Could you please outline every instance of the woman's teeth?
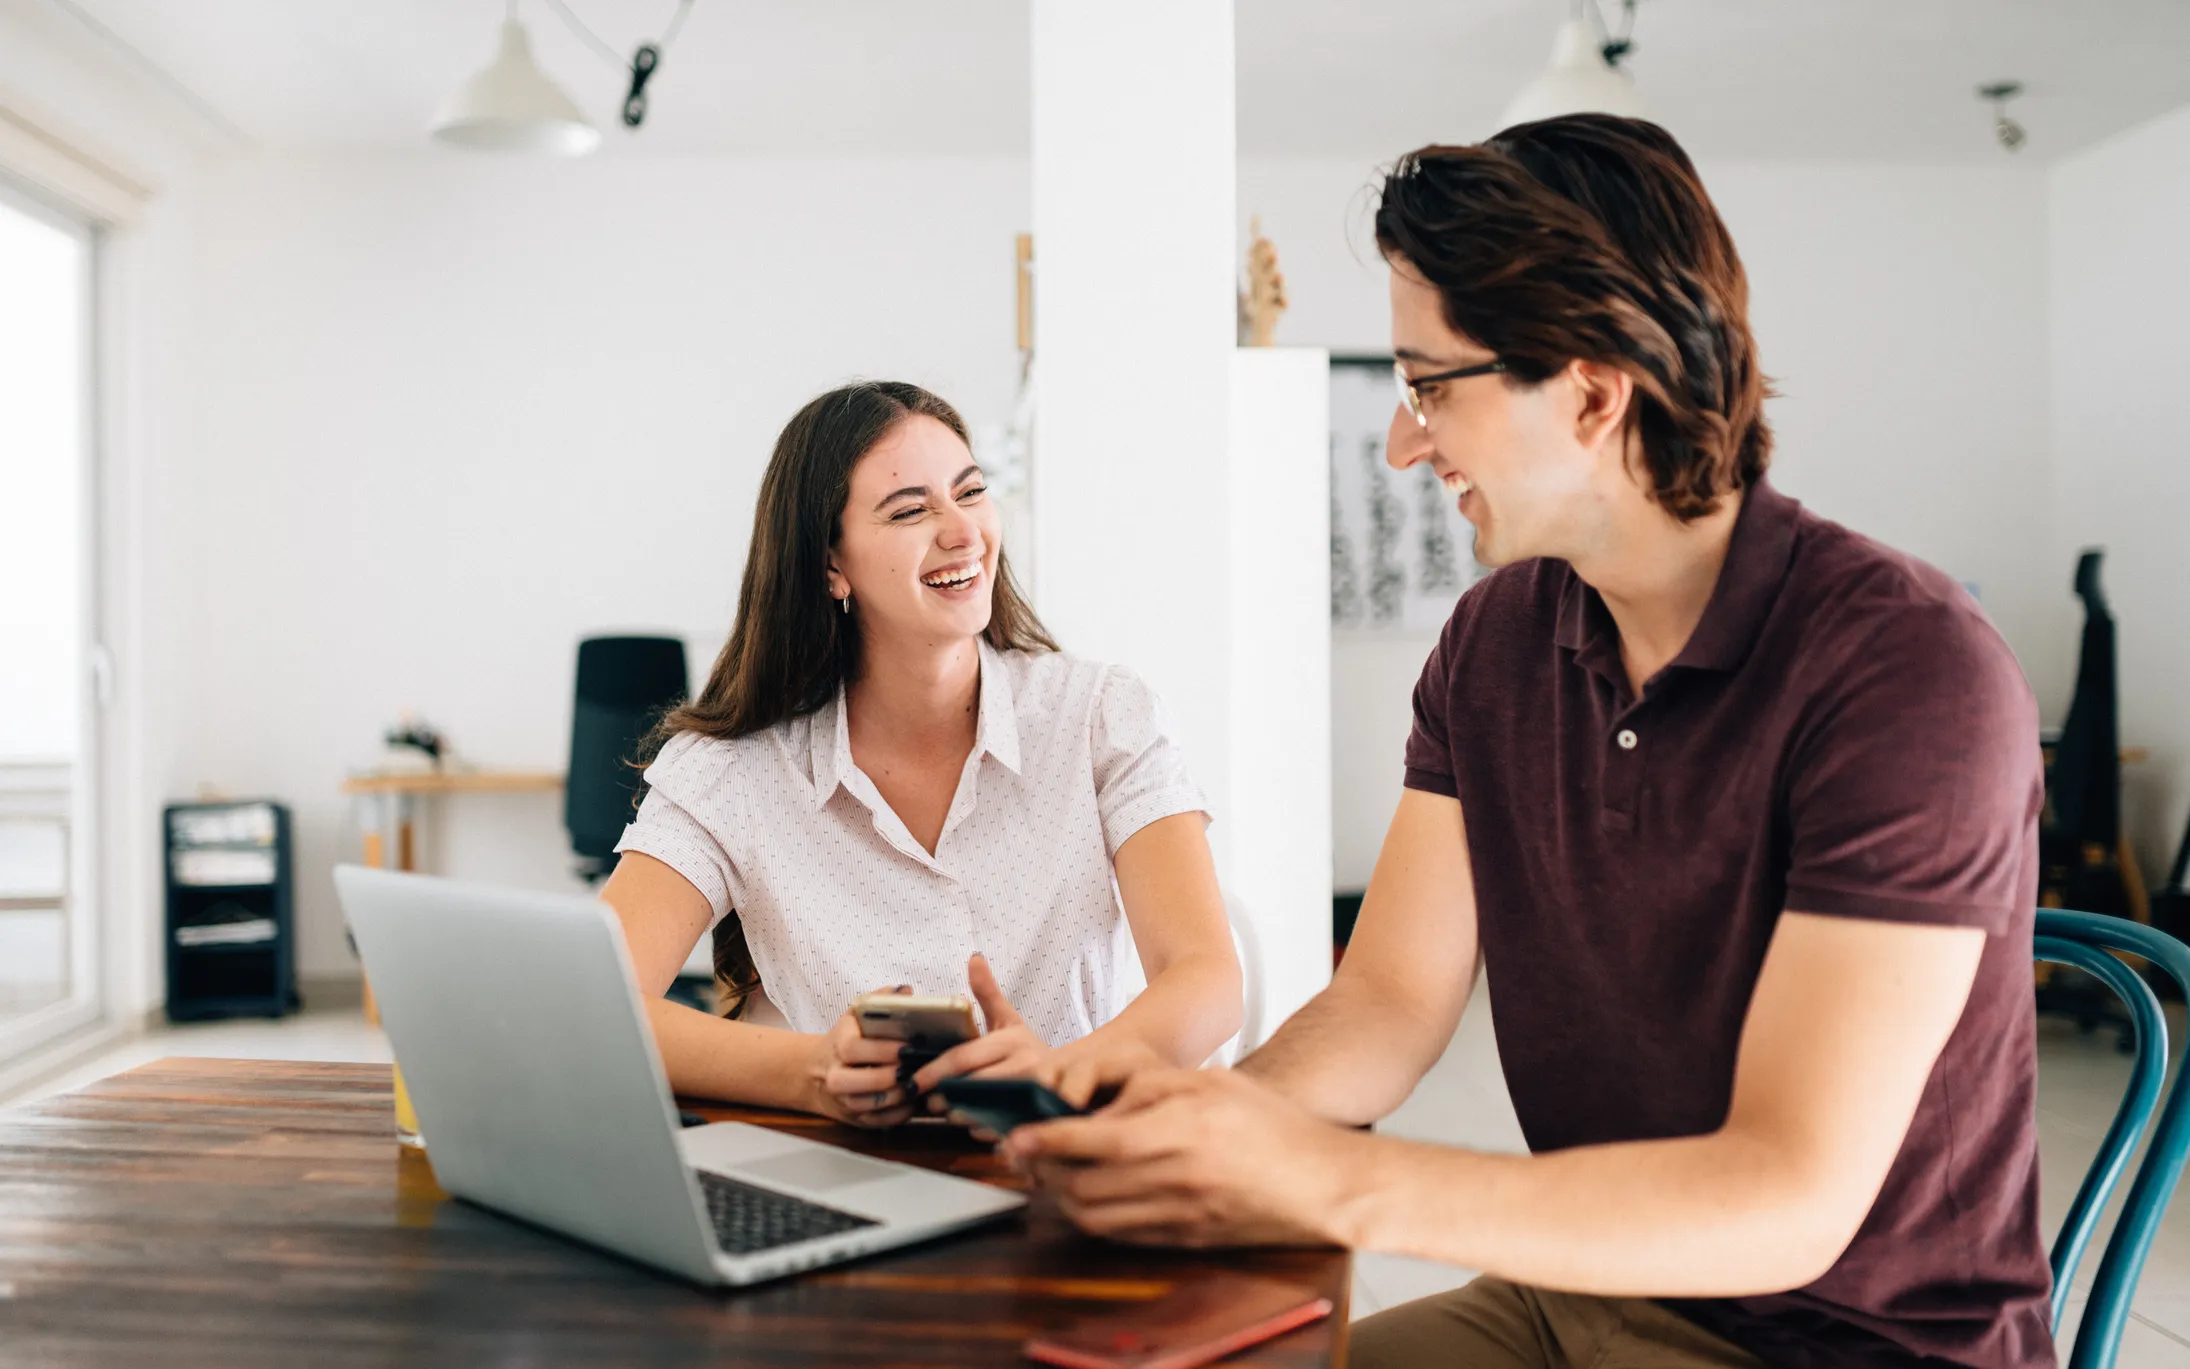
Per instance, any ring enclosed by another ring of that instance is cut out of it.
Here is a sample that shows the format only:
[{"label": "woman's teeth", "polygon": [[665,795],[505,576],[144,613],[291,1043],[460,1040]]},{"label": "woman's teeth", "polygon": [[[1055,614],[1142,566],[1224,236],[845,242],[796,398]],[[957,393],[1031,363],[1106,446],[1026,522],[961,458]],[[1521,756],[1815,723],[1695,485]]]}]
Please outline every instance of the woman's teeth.
[{"label": "woman's teeth", "polygon": [[922,577],[922,583],[931,587],[941,589],[951,589],[960,588],[973,582],[980,574],[979,567],[967,567]]},{"label": "woman's teeth", "polygon": [[1446,488],[1457,497],[1465,497],[1472,489],[1472,483],[1465,477],[1456,473],[1443,476],[1442,481]]}]

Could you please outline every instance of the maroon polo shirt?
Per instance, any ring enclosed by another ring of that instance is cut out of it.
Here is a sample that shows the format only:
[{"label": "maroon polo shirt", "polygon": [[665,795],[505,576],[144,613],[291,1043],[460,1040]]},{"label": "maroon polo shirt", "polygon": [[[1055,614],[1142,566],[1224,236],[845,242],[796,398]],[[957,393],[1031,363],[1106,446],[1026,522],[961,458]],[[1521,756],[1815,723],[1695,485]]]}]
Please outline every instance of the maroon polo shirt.
[{"label": "maroon polo shirt", "polygon": [[1745,498],[1713,597],[1686,647],[1634,697],[1605,604],[1563,561],[1537,560],[1501,569],[1461,599],[1418,683],[1405,783],[1462,801],[1501,1060],[1531,1150],[1710,1133],[1728,1116],[1740,1029],[1781,911],[1984,929],[1988,939],[1967,1005],[1930,1078],[1899,1154],[1865,1223],[1831,1271],[1805,1289],[1773,1296],[1677,1302],[1676,1310],[1776,1365],[2052,1366],[2034,1122],[2033,910],[2041,776],[2035,704],[2013,656],[1967,593],[1941,572],[1817,516],[1762,482]]}]

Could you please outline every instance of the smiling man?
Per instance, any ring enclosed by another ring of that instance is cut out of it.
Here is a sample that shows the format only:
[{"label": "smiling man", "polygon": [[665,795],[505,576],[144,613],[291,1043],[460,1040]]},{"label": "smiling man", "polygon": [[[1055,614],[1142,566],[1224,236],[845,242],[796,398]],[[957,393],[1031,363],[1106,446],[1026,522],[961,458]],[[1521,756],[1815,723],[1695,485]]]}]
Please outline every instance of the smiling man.
[{"label": "smiling man", "polygon": [[[1187,1244],[1327,1240],[1486,1271],[1467,1288],[1368,1317],[1353,1328],[1353,1365],[2051,1365],[2047,1272],[2038,1223],[2030,963],[2040,781],[2035,706],[2011,654],[1968,596],[1943,573],[1812,514],[1767,482],[1771,441],[1740,259],[1684,152],[1653,124],[1578,115],[1515,128],[1480,146],[1429,148],[1403,159],[1385,182],[1375,230],[1387,261],[1402,395],[1389,438],[1393,466],[1431,465],[1477,532],[1477,559],[1500,569],[1461,599],[1416,688],[1404,788],[1345,960],[1330,986],[1234,1071],[1143,1073],[1102,1114],[1018,1130],[1008,1144],[1087,1230],[1129,1240]],[[1400,1104],[1447,1046],[1481,968],[1488,969],[1503,1067],[1531,1154],[1504,1157],[1357,1131]]]}]

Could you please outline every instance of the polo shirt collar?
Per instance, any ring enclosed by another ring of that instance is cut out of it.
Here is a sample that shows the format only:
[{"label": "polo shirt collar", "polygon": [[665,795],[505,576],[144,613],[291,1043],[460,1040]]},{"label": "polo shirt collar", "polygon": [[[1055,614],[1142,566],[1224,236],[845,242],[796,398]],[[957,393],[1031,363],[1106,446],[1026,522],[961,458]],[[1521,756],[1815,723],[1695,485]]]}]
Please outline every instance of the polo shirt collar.
[{"label": "polo shirt collar", "polygon": [[1747,493],[1733,529],[1725,561],[1701,621],[1671,665],[1684,668],[1732,672],[1746,661],[1782,588],[1792,560],[1800,504],[1775,490],[1762,476]]},{"label": "polo shirt collar", "polygon": [[[992,756],[1015,774],[1021,773],[1021,749],[1015,702],[1006,666],[995,650],[984,640],[979,642],[980,661],[975,754]],[[845,690],[841,683],[835,697],[811,718],[809,740],[809,757],[813,782],[813,804],[818,810],[844,785],[856,767],[851,754]]]},{"label": "polo shirt collar", "polygon": [[[1747,658],[1782,587],[1792,559],[1800,504],[1761,478],[1747,491],[1730,537],[1727,554],[1701,620],[1669,667],[1728,672],[1738,669]],[[1576,663],[1620,679],[1617,627],[1598,593],[1570,571],[1561,592],[1555,635],[1557,645],[1576,652]]]}]

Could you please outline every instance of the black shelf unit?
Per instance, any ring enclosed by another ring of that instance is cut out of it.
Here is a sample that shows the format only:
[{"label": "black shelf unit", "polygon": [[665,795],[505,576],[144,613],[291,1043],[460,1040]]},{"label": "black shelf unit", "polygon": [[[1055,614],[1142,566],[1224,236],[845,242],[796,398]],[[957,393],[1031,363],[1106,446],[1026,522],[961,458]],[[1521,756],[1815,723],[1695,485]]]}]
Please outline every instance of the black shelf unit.
[{"label": "black shelf unit", "polygon": [[295,987],[291,818],[285,805],[262,800],[170,804],[164,814],[166,1012],[171,1021],[243,1016],[281,1017],[300,1006]]}]

